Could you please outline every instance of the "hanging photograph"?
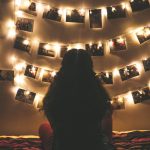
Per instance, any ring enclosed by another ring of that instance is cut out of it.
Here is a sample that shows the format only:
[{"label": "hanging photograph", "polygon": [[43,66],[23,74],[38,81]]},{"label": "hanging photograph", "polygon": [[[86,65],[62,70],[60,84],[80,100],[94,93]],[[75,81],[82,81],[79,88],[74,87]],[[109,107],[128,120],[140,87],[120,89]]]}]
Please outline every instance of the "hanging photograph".
[{"label": "hanging photograph", "polygon": [[14,44],[14,48],[17,49],[18,49],[25,52],[30,53],[31,49],[31,47],[30,42],[26,39],[22,37],[18,37],[20,36],[16,37]]},{"label": "hanging photograph", "polygon": [[16,23],[16,28],[17,30],[21,30],[30,32],[34,32],[33,31],[34,20],[33,19],[23,18],[18,17]]},{"label": "hanging photograph", "polygon": [[138,39],[140,43],[141,44],[145,42],[146,41],[150,40],[150,27],[144,27],[144,28],[137,32],[136,34]]},{"label": "hanging photograph", "polygon": [[90,11],[89,9],[89,14],[90,24],[90,28],[102,28],[102,20],[101,9],[91,9]]},{"label": "hanging photograph", "polygon": [[74,9],[73,10],[67,9],[66,12],[66,22],[71,22],[80,23],[84,23],[85,21],[85,10],[83,9],[78,10]]},{"label": "hanging photograph", "polygon": [[28,0],[24,1],[22,1],[22,3],[19,8],[21,10],[27,13],[32,15],[37,16],[37,6],[35,2]]},{"label": "hanging photograph", "polygon": [[57,8],[53,8],[55,7],[51,8],[49,8],[51,9],[47,11],[46,8],[43,14],[43,18],[48,19],[55,21],[56,21],[60,22],[61,20],[62,14],[62,10],[61,10]]},{"label": "hanging photograph", "polygon": [[150,71],[150,56],[148,59],[144,60],[142,60],[144,67],[145,72],[146,71]]},{"label": "hanging photograph", "polygon": [[115,5],[117,6],[113,6],[107,7],[107,18],[110,19],[124,18],[126,17],[126,9],[124,5]]},{"label": "hanging photograph", "polygon": [[116,110],[125,109],[125,101],[124,97],[113,97],[111,102],[113,110]]},{"label": "hanging photograph", "polygon": [[28,77],[33,78],[35,79],[37,74],[38,69],[39,68],[32,65],[27,65],[27,67],[26,67],[24,75]]},{"label": "hanging photograph", "polygon": [[139,73],[137,68],[136,65],[131,65],[127,66],[121,69],[119,69],[119,71],[122,81],[127,80],[134,77],[139,76]]},{"label": "hanging photograph", "polygon": [[146,88],[143,88],[139,90],[132,92],[133,99],[135,104],[138,103],[140,103],[146,100],[149,100],[150,98],[150,91],[149,87],[144,87]]},{"label": "hanging photograph", "polygon": [[33,104],[34,98],[35,100],[36,93],[31,92],[27,90],[22,89],[18,89],[15,99],[22,102],[30,104]]},{"label": "hanging photograph", "polygon": [[113,84],[113,76],[112,72],[100,72],[102,73],[97,73],[96,75],[98,78],[100,82],[100,83],[105,84]]},{"label": "hanging photograph", "polygon": [[127,48],[126,42],[126,38],[123,37],[119,38],[111,39],[109,42],[110,52],[118,52],[124,50],[128,49]]},{"label": "hanging photograph", "polygon": [[42,82],[43,82],[51,83],[53,81],[54,77],[52,75],[52,71],[48,70],[44,70],[42,78]]},{"label": "hanging photograph", "polygon": [[102,43],[98,44],[99,43],[95,43],[91,44],[86,44],[85,46],[85,50],[92,56],[104,56],[104,45]]},{"label": "hanging photograph", "polygon": [[62,45],[60,49],[60,57],[63,58],[68,49],[68,46],[66,45]]},{"label": "hanging photograph", "polygon": [[133,12],[140,11],[145,9],[150,8],[150,4],[148,0],[130,0],[130,4]]},{"label": "hanging photograph", "polygon": [[14,71],[12,70],[0,70],[0,81],[13,81],[14,79]]},{"label": "hanging photograph", "polygon": [[38,55],[46,56],[51,57],[55,57],[56,53],[55,52],[54,46],[47,43],[40,43],[39,46],[38,51]]}]

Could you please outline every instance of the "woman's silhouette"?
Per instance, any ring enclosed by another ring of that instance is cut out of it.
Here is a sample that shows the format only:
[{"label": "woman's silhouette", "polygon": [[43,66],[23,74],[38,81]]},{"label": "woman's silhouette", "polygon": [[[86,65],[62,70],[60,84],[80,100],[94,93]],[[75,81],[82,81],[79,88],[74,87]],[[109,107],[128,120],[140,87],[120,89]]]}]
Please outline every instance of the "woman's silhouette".
[{"label": "woman's silhouette", "polygon": [[103,87],[99,82],[93,70],[93,65],[92,60],[90,56],[86,51],[81,49],[77,50],[78,49],[72,49],[66,53],[62,61],[62,65],[59,71],[55,77],[53,82],[50,87],[44,100],[44,110],[53,130],[53,135],[52,150],[104,150],[104,146],[102,138],[102,128],[101,126],[103,117],[110,109],[109,96],[106,91]]}]

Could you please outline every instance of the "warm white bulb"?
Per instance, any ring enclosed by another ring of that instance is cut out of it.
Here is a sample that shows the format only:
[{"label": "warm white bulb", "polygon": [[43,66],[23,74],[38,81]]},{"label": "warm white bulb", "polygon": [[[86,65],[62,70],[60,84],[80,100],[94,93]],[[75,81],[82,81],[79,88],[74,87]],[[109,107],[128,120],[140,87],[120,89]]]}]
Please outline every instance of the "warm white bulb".
[{"label": "warm white bulb", "polygon": [[14,38],[16,35],[17,34],[15,29],[11,29],[9,30],[8,31],[8,38]]},{"label": "warm white bulb", "polygon": [[23,12],[19,10],[18,9],[15,13],[17,17],[22,17],[23,16]]},{"label": "warm white bulb", "polygon": [[84,10],[83,8],[79,10],[80,15],[82,15],[82,17],[85,13],[85,8]]},{"label": "warm white bulb", "polygon": [[15,22],[13,20],[9,20],[8,22],[7,20],[7,27],[10,28],[14,28],[15,26]]},{"label": "warm white bulb", "polygon": [[55,77],[56,75],[56,71],[53,71],[51,74],[52,77]]},{"label": "warm white bulb", "polygon": [[29,41],[27,39],[23,41],[24,46],[25,45],[29,45]]},{"label": "warm white bulb", "polygon": [[15,0],[15,5],[19,7],[21,4],[21,0]]},{"label": "warm white bulb", "polygon": [[51,49],[49,48],[51,48],[49,44],[45,44],[44,47],[44,49],[49,50]]},{"label": "warm white bulb", "polygon": [[17,75],[14,79],[14,81],[18,84],[22,84],[24,81],[24,77],[21,75]]}]

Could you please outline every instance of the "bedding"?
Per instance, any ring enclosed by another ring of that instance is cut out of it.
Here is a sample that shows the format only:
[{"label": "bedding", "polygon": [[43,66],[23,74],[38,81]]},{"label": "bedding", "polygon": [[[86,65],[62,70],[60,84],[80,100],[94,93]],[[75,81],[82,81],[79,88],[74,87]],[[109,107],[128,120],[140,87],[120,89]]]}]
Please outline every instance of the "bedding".
[{"label": "bedding", "polygon": [[[113,143],[116,150],[150,150],[150,131],[134,131],[122,132],[118,132],[114,131],[113,134]],[[42,150],[41,143],[41,142],[38,136],[0,136],[0,150]]]}]

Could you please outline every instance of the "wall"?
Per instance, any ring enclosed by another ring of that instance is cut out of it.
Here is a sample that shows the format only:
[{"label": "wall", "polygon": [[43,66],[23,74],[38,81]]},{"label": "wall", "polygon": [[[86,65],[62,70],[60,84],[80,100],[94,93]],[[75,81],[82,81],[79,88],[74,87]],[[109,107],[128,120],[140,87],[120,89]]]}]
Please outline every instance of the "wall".
[{"label": "wall", "polygon": [[[86,24],[84,25],[81,24],[59,23],[42,19],[42,14],[43,13],[39,12],[37,17],[27,16],[35,20],[34,33],[26,34],[30,39],[38,38],[40,41],[49,42],[73,43],[74,42],[78,43],[103,40],[104,41],[122,34],[127,33],[132,30],[139,27],[149,24],[149,17],[150,9],[145,10],[137,13],[132,14],[130,8],[128,12],[128,17],[124,19],[108,20],[104,17],[103,20],[104,21],[103,28],[99,30],[93,30],[89,29],[88,20],[88,16],[86,13]],[[31,106],[24,103],[21,103],[15,100],[15,94],[11,91],[14,87],[13,83],[1,82],[0,83],[0,134],[12,135],[17,134],[38,134],[38,126],[46,119],[43,113],[38,111]],[[14,0],[1,0],[0,3],[0,35],[0,69],[12,69],[12,64],[10,61],[10,56],[13,55],[20,59],[25,60],[29,63],[42,67],[49,68],[58,69],[60,66],[61,59],[55,59],[57,60],[37,56],[34,50],[31,55],[14,49],[13,46],[14,39],[7,38],[7,34],[6,23],[8,19],[14,19]],[[111,70],[117,67],[119,68],[129,64],[136,60],[140,60],[144,57],[150,55],[150,51],[149,50],[150,46],[149,42],[144,43],[146,44],[139,45],[137,40],[133,36],[132,34],[127,34],[128,50],[120,53],[112,54],[108,54],[102,57],[93,57],[94,69],[97,71]],[[150,101],[147,101],[136,105],[127,103],[125,110],[115,111],[113,115],[113,129],[118,131],[129,130],[137,130],[141,129],[143,130],[150,129],[150,121],[149,117],[150,111]],[[149,82],[150,78],[149,79],[150,72],[143,73],[145,72],[142,69],[142,74],[138,77],[122,82],[119,77],[115,79],[113,86],[106,86],[106,87],[112,97],[113,96],[128,92],[128,91],[137,89],[144,86]],[[74,1],[66,0],[56,1],[43,0],[43,2],[49,3],[56,7],[73,7],[78,8],[82,7],[95,8],[109,6],[113,4],[117,4],[123,1],[115,0],[110,1],[108,0],[97,1],[87,0],[78,0]],[[24,86],[31,90],[41,94],[46,93],[48,86],[31,79],[26,78],[25,81]],[[20,34],[24,35],[22,31]],[[34,48],[36,49],[37,44]]]}]

